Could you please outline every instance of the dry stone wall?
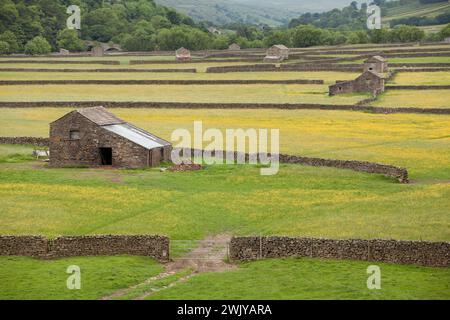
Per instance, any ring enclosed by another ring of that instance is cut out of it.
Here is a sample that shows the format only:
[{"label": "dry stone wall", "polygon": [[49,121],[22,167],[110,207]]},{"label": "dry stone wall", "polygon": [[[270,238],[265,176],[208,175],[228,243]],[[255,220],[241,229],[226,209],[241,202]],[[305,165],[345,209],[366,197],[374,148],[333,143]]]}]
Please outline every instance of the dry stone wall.
[{"label": "dry stone wall", "polygon": [[95,72],[110,73],[114,73],[118,72],[120,73],[124,72],[129,73],[195,73],[198,71],[194,68],[188,68],[178,69],[174,68],[168,69],[143,69],[121,68],[109,69],[105,68],[99,69],[92,69],[80,68],[72,69],[64,68],[66,69],[36,68],[0,68],[0,72],[56,72],[71,73],[76,72],[87,73]]},{"label": "dry stone wall", "polygon": [[65,236],[54,239],[47,239],[41,236],[26,236],[0,235],[0,256],[30,256],[44,258],[54,258],[78,256],[129,255],[149,256],[159,261],[164,262],[169,261],[169,238],[164,236],[140,235],[111,235],[77,236]]},{"label": "dry stone wall", "polygon": [[49,144],[49,140],[48,138],[34,137],[0,137],[0,144],[16,144],[27,145],[44,146],[48,146]]},{"label": "dry stone wall", "polygon": [[0,80],[0,85],[54,85],[77,84],[96,84],[119,85],[146,85],[150,84],[155,85],[205,85],[238,84],[323,84],[324,80],[295,79],[290,80]]},{"label": "dry stone wall", "polygon": [[17,63],[22,64],[28,63],[26,64],[91,64],[112,65],[120,65],[120,61],[108,60],[0,60],[0,64],[13,64]]},{"label": "dry stone wall", "polygon": [[314,110],[333,110],[356,111],[379,113],[387,114],[394,113],[411,113],[448,115],[450,112],[450,108],[428,108],[406,107],[399,106],[397,107],[387,107],[365,106],[359,104],[362,102],[358,102],[354,105],[307,104],[301,104],[255,103],[195,103],[173,102],[156,102],[118,101],[49,101],[21,102],[17,101],[7,102],[4,101],[0,103],[0,108],[29,108],[52,107],[77,108],[101,106],[108,108],[159,108],[163,109],[167,108],[186,109],[263,109]]},{"label": "dry stone wall", "polygon": [[[320,167],[331,167],[375,174],[381,174],[396,179],[402,183],[408,183],[409,181],[407,169],[395,166],[363,161],[347,160],[326,159],[283,154],[279,154],[279,163],[298,164]],[[238,152],[226,151],[217,151],[212,153],[213,157],[217,153],[222,153],[222,158],[232,159],[236,160],[239,157],[249,161],[250,158],[259,159],[259,155],[251,155],[247,153],[243,154]],[[205,152],[203,150],[184,148],[175,148],[174,151],[179,153],[183,150],[183,154],[193,154],[196,152]]]},{"label": "dry stone wall", "polygon": [[376,261],[400,264],[411,264],[436,267],[446,267],[450,266],[450,242],[405,241],[376,239],[372,240],[362,240],[358,239],[338,240],[331,239],[276,237],[235,237],[231,239],[229,250],[231,260],[253,260],[265,258],[300,257],[313,257],[331,259],[344,259],[370,261]]},{"label": "dry stone wall", "polygon": [[4,235],[0,235],[0,255],[5,256],[30,256],[37,257],[46,255],[48,246],[47,239],[41,236],[26,236]]}]

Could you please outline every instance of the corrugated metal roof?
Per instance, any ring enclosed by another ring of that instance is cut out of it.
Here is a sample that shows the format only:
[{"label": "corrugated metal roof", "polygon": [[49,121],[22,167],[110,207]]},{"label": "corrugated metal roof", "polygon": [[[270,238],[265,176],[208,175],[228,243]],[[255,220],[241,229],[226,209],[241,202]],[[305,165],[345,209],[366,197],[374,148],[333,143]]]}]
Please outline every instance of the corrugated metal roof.
[{"label": "corrugated metal roof", "polygon": [[146,131],[124,121],[108,111],[103,107],[99,106],[99,107],[84,108],[76,111],[103,128],[120,136],[146,148],[151,149],[170,145],[170,143]]},{"label": "corrugated metal roof", "polygon": [[77,110],[80,114],[84,116],[93,122],[101,126],[105,125],[118,124],[125,123],[125,121],[116,117],[115,115],[107,111],[104,107],[98,106],[99,107],[95,107],[85,108]]},{"label": "corrugated metal roof", "polygon": [[115,124],[103,126],[102,127],[107,130],[114,133],[119,135],[145,148],[150,149],[162,147],[166,146],[169,143],[145,131],[135,127],[127,123],[123,123],[121,124]]}]

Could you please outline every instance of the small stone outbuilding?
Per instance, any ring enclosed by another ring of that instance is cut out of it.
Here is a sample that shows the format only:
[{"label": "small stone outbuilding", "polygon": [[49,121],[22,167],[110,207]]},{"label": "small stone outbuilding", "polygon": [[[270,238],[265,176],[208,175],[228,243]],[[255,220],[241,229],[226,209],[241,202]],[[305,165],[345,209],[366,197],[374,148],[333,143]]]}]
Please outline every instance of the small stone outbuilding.
[{"label": "small stone outbuilding", "polygon": [[70,54],[69,50],[63,49],[65,48],[60,48],[59,54],[62,55],[68,55]]},{"label": "small stone outbuilding", "polygon": [[169,161],[172,148],[170,143],[160,138],[118,118],[103,107],[91,107],[72,111],[50,124],[50,142],[49,146],[50,154],[50,166],[56,167],[73,166],[86,166],[90,167],[105,166],[128,168],[141,168],[158,166],[163,161]]},{"label": "small stone outbuilding", "polygon": [[267,50],[266,57],[264,58],[264,62],[280,62],[289,58],[289,48],[283,45],[275,45],[273,46]]},{"label": "small stone outbuilding", "polygon": [[364,63],[364,71],[373,71],[377,73],[384,73],[388,72],[388,64],[387,62],[383,57],[379,56],[374,56],[367,59]]},{"label": "small stone outbuilding", "polygon": [[234,43],[232,44],[230,44],[228,48],[228,50],[232,51],[236,51],[241,50],[241,48],[238,44]]},{"label": "small stone outbuilding", "polygon": [[187,61],[191,60],[191,54],[189,50],[183,47],[175,51],[176,59],[178,61]]},{"label": "small stone outbuilding", "polygon": [[98,57],[102,57],[104,54],[104,48],[100,45],[95,45],[97,46],[93,46],[91,50],[91,56]]},{"label": "small stone outbuilding", "polygon": [[385,91],[385,79],[382,75],[372,71],[366,71],[354,80],[346,81],[337,81],[336,84],[329,86],[329,95],[331,96],[339,94],[359,92],[369,92],[375,96]]}]

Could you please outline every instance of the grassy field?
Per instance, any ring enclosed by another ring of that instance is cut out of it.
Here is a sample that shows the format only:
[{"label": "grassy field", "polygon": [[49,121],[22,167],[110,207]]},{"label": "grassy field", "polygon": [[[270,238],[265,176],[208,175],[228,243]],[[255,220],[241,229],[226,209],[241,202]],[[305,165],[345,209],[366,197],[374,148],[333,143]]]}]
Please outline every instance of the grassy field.
[{"label": "grassy field", "polygon": [[173,73],[130,73],[125,72],[117,73],[103,73],[99,72],[91,73],[57,73],[47,72],[43,73],[39,72],[0,72],[0,80],[65,80],[69,79],[74,80],[150,80],[207,80],[234,80],[238,79],[257,80],[281,80],[304,79],[323,80],[327,84],[335,83],[336,80],[348,80],[356,78],[359,74],[353,73],[326,71],[320,71],[316,72],[268,72],[210,73],[178,73],[175,77]]},{"label": "grassy field", "polygon": [[450,269],[423,268],[414,266],[391,265],[380,263],[375,263],[380,267],[382,279],[380,290],[368,290],[366,284],[367,278],[366,269],[371,264],[367,262],[345,261],[323,261],[316,259],[303,258],[299,259],[268,260],[241,264],[239,270],[222,273],[207,273],[198,275],[179,285],[156,293],[149,298],[153,300],[170,299],[221,299],[293,299],[352,299],[360,300],[369,299],[450,299]]},{"label": "grassy field", "polygon": [[[274,259],[240,264],[237,270],[219,273],[204,273],[195,276],[184,283],[155,293],[148,298],[154,300],[179,299],[336,299],[354,299],[358,300],[371,299],[449,299],[450,270],[446,269],[376,263],[381,268],[381,290],[369,290],[366,285],[367,277],[366,269],[371,263],[367,262],[325,260],[305,258],[291,258],[289,259]],[[148,258],[124,256],[120,257],[89,257],[60,259],[51,261],[20,257],[0,257],[0,279],[3,285],[0,294],[0,299],[97,299],[125,287],[139,283],[161,271],[163,268]],[[159,290],[164,286],[188,273],[184,271],[133,290],[122,298],[131,299],[153,289]],[[79,265],[81,270],[81,290],[69,290],[66,286],[67,275],[66,270],[69,265]],[[14,282],[9,280],[14,276]]]},{"label": "grassy field", "polygon": [[376,101],[370,103],[370,105],[388,107],[407,107],[430,108],[450,108],[450,90],[391,90],[383,93],[384,94],[379,95]]},{"label": "grassy field", "polygon": [[119,85],[55,85],[37,86],[17,85],[0,87],[0,101],[137,101],[170,102],[238,103],[300,103],[333,104],[342,105],[355,103],[368,97],[366,93],[328,96],[328,85],[308,85],[250,84],[248,85],[210,85],[206,87],[202,85]]},{"label": "grassy field", "polygon": [[447,181],[433,181],[404,185],[382,176],[355,172],[348,170],[291,165],[282,165],[276,176],[260,176],[258,167],[247,165],[236,166],[215,165],[198,172],[175,173],[161,172],[157,169],[145,170],[112,170],[71,168],[61,169],[49,169],[41,162],[0,163],[0,196],[2,200],[2,209],[0,213],[0,234],[40,234],[52,237],[60,235],[107,234],[166,234],[173,240],[188,240],[203,239],[208,235],[226,233],[237,235],[282,235],[339,238],[378,238],[444,240],[450,240],[449,221],[450,189]]},{"label": "grassy field", "polygon": [[[4,63],[0,64],[0,68],[12,68],[55,69],[118,69],[126,68],[133,69],[197,69],[198,72],[205,72],[208,67],[218,66],[243,65],[248,65],[248,62],[238,62],[234,61],[226,62],[202,61],[194,63],[178,63],[146,64],[126,65],[122,64],[118,65],[90,64],[59,64],[37,63]],[[258,62],[251,62],[254,64]]]},{"label": "grassy field", "polygon": [[390,81],[389,85],[450,85],[450,72],[446,72],[416,72],[412,73],[408,72],[403,73],[401,72],[396,75],[393,80]]},{"label": "grassy field", "polygon": [[[53,260],[41,260],[24,257],[0,257],[0,280],[1,284],[0,299],[5,300],[23,299],[27,300],[62,299],[98,299],[117,290],[140,282],[161,272],[163,267],[151,259],[143,257],[117,256],[119,257],[86,257],[68,258]],[[72,265],[80,266],[81,273],[81,290],[68,290],[65,282],[69,276],[66,272],[67,268]]]},{"label": "grassy field", "polygon": [[[392,164],[408,168],[412,179],[450,179],[448,164],[450,157],[450,117],[437,115],[399,114],[375,114],[338,111],[303,110],[209,110],[152,109],[111,109],[113,113],[126,120],[160,136],[170,141],[172,131],[178,128],[193,129],[193,122],[201,120],[205,129],[216,128],[223,130],[227,128],[280,128],[280,151],[286,153],[330,158],[364,160]],[[0,120],[0,136],[48,136],[48,123],[72,110],[67,108],[46,108],[10,109],[4,108]]]}]

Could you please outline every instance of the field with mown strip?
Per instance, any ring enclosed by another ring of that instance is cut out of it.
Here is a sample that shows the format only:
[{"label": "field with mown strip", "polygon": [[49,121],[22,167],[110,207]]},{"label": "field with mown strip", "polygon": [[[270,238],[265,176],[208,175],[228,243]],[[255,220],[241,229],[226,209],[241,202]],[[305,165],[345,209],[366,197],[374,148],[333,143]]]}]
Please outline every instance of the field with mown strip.
[{"label": "field with mown strip", "polygon": [[242,80],[285,80],[300,79],[323,80],[327,84],[333,83],[337,80],[348,80],[356,78],[359,74],[357,73],[350,73],[327,71],[309,72],[297,71],[295,72],[253,72],[219,73],[177,73],[175,77],[173,73],[129,73],[125,72],[115,73],[88,72],[84,73],[38,72],[0,72],[0,80],[87,80],[85,79],[94,80]]},{"label": "field with mown strip", "polygon": [[370,105],[388,107],[407,107],[430,108],[443,108],[447,109],[450,108],[450,90],[388,90],[377,97],[375,101],[370,103]]},{"label": "field with mown strip", "polygon": [[[442,115],[396,114],[377,114],[341,111],[305,110],[211,110],[157,109],[110,109],[114,114],[130,122],[170,141],[172,131],[178,128],[185,128],[192,131],[194,121],[202,121],[204,128],[217,128],[223,130],[227,128],[267,128],[280,129],[280,150],[284,153],[318,157],[372,161],[407,167],[412,179],[450,179],[450,169],[448,165],[450,158],[450,116]],[[0,136],[48,136],[48,123],[58,118],[72,109],[66,108],[5,108],[0,110],[2,114],[0,121]]]},{"label": "field with mown strip", "polygon": [[231,299],[253,299],[257,300],[272,299],[352,299],[360,300],[373,299],[377,300],[386,299],[450,299],[450,270],[378,263],[382,273],[382,279],[381,290],[368,290],[366,285],[367,277],[366,270],[370,263],[366,262],[323,260],[306,258],[298,259],[274,259],[240,264],[238,270],[221,273],[211,273],[201,274],[190,279],[186,282],[153,295],[148,298],[152,300],[169,299]]},{"label": "field with mown strip", "polygon": [[[0,283],[1,281],[0,300],[11,300],[78,299],[98,299],[117,290],[140,282],[161,272],[163,267],[150,258],[142,257],[116,256],[118,257],[81,257],[52,260],[44,260],[22,257],[0,257]],[[67,275],[66,270],[69,265],[76,265],[80,267],[81,273],[81,290],[69,290],[66,286]]]},{"label": "field with mown strip", "polygon": [[41,162],[0,163],[0,196],[2,200],[2,208],[0,216],[0,234],[40,234],[52,237],[59,235],[111,234],[162,234],[174,239],[188,240],[202,239],[211,234],[230,233],[236,235],[274,235],[307,236],[334,238],[367,238],[443,240],[450,240],[449,223],[450,188],[447,180],[422,182],[405,185],[379,175],[359,173],[348,170],[291,165],[281,165],[278,174],[273,176],[261,176],[257,166],[243,165],[218,165],[208,166],[202,171],[178,173],[160,172],[158,168],[147,170],[111,170],[72,168],[62,169],[49,169]]},{"label": "field with mown strip", "polygon": [[392,21],[390,20],[405,18],[415,16],[420,16],[433,17],[437,15],[441,14],[447,10],[450,10],[450,4],[441,2],[440,3],[424,4],[418,2],[420,1],[416,1],[416,2],[404,4],[398,7],[388,9],[386,17],[381,18],[383,22]]},{"label": "field with mown strip", "polygon": [[450,72],[441,71],[443,72],[404,72],[406,73],[399,72],[387,85],[450,85]]},{"label": "field with mown strip", "polygon": [[16,85],[0,87],[0,101],[141,101],[164,102],[177,102],[234,103],[301,103],[351,105],[369,96],[364,93],[339,95],[332,97],[328,96],[328,85],[302,85],[258,84],[244,85],[189,85],[105,85],[52,85],[38,86]]}]

